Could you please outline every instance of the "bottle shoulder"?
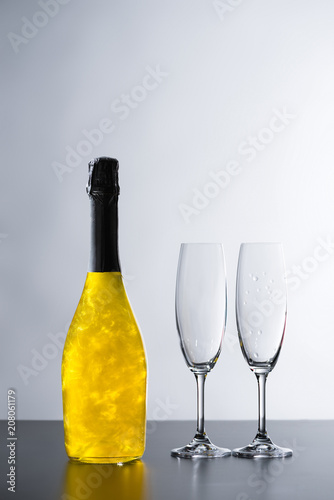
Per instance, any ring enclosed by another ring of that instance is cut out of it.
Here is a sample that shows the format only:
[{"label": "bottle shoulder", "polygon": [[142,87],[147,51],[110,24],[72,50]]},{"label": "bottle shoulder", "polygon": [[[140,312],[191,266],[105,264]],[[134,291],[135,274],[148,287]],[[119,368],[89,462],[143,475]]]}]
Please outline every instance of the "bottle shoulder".
[{"label": "bottle shoulder", "polygon": [[133,341],[136,338],[142,342],[140,331],[127,296],[120,272],[110,272],[102,273],[88,272],[83,291],[78,305],[70,326],[67,337],[79,334],[100,335],[121,335],[125,338],[132,337]]},{"label": "bottle shoulder", "polygon": [[79,304],[79,306],[81,302],[83,307],[89,308],[93,307],[99,309],[99,307],[102,309],[108,308],[115,309],[115,308],[120,309],[121,306],[127,309],[132,310],[124,287],[122,276],[120,272],[88,272]]}]

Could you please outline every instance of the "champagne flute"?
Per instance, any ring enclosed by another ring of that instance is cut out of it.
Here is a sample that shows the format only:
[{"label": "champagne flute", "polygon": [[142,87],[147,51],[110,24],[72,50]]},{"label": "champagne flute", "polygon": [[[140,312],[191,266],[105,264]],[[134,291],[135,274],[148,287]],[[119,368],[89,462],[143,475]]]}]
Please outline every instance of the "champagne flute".
[{"label": "champagne flute", "polygon": [[197,431],[192,441],[185,446],[171,451],[172,457],[187,458],[211,458],[228,456],[232,453],[229,449],[219,448],[212,443],[205,432],[204,423],[204,386],[207,374],[214,366],[220,354],[222,341],[226,323],[226,278],[223,246],[218,243],[182,243],[180,251],[177,274],[175,303],[176,309],[176,321],[181,347],[186,363],[195,376],[197,384]]},{"label": "champagne flute", "polygon": [[281,349],[286,325],[287,297],[285,278],[285,268],[283,251],[281,243],[243,243],[240,249],[238,265],[236,291],[236,316],[239,339],[242,352],[251,370],[255,373],[258,383],[258,431],[253,441],[247,446],[233,450],[233,456],[248,458],[263,458],[286,457],[292,455],[292,450],[280,447],[274,444],[266,432],[265,388],[267,375],[275,366]]}]

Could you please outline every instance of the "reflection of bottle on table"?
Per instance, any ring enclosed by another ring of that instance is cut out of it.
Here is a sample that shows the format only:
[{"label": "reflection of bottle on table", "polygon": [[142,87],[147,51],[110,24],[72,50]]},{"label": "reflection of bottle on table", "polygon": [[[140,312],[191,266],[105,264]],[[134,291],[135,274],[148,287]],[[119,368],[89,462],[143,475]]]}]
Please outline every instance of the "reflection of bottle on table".
[{"label": "reflection of bottle on table", "polygon": [[119,467],[108,464],[81,464],[69,462],[67,464],[62,491],[60,498],[69,499],[83,499],[94,498],[94,500],[104,500],[108,499],[127,500],[143,500],[148,498],[147,475],[146,467],[144,463],[140,461],[136,461]]}]

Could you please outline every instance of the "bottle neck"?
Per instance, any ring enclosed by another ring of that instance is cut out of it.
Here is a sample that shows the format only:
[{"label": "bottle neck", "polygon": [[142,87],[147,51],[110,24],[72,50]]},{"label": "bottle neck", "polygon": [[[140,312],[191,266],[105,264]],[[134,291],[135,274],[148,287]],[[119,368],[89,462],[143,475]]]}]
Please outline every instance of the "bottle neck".
[{"label": "bottle neck", "polygon": [[111,196],[106,194],[90,193],[91,207],[91,246],[88,272],[121,272],[118,253],[118,195]]}]

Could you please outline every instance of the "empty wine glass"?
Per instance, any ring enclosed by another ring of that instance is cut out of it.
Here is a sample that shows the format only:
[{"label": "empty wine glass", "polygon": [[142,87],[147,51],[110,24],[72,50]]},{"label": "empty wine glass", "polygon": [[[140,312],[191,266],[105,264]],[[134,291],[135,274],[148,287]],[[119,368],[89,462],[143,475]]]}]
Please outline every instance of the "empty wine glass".
[{"label": "empty wine glass", "polygon": [[278,359],[284,336],[286,322],[287,298],[283,249],[281,243],[243,243],[240,249],[238,265],[236,291],[236,314],[239,339],[242,352],[251,370],[255,373],[258,383],[258,432],[253,441],[247,446],[233,450],[232,454],[237,457],[250,458],[263,458],[286,457],[292,455],[292,450],[279,447],[272,442],[267,433],[266,426],[265,399],[265,386],[268,373],[273,369]]},{"label": "empty wine glass", "polygon": [[186,363],[195,376],[197,383],[197,431],[193,439],[188,445],[171,451],[172,456],[182,458],[211,458],[227,456],[231,454],[230,450],[223,448],[219,448],[212,443],[205,432],[204,423],[204,386],[207,374],[214,366],[220,354],[222,341],[226,323],[226,278],[223,247],[217,243],[183,243],[180,250],[176,286],[176,319],[181,347]]}]

